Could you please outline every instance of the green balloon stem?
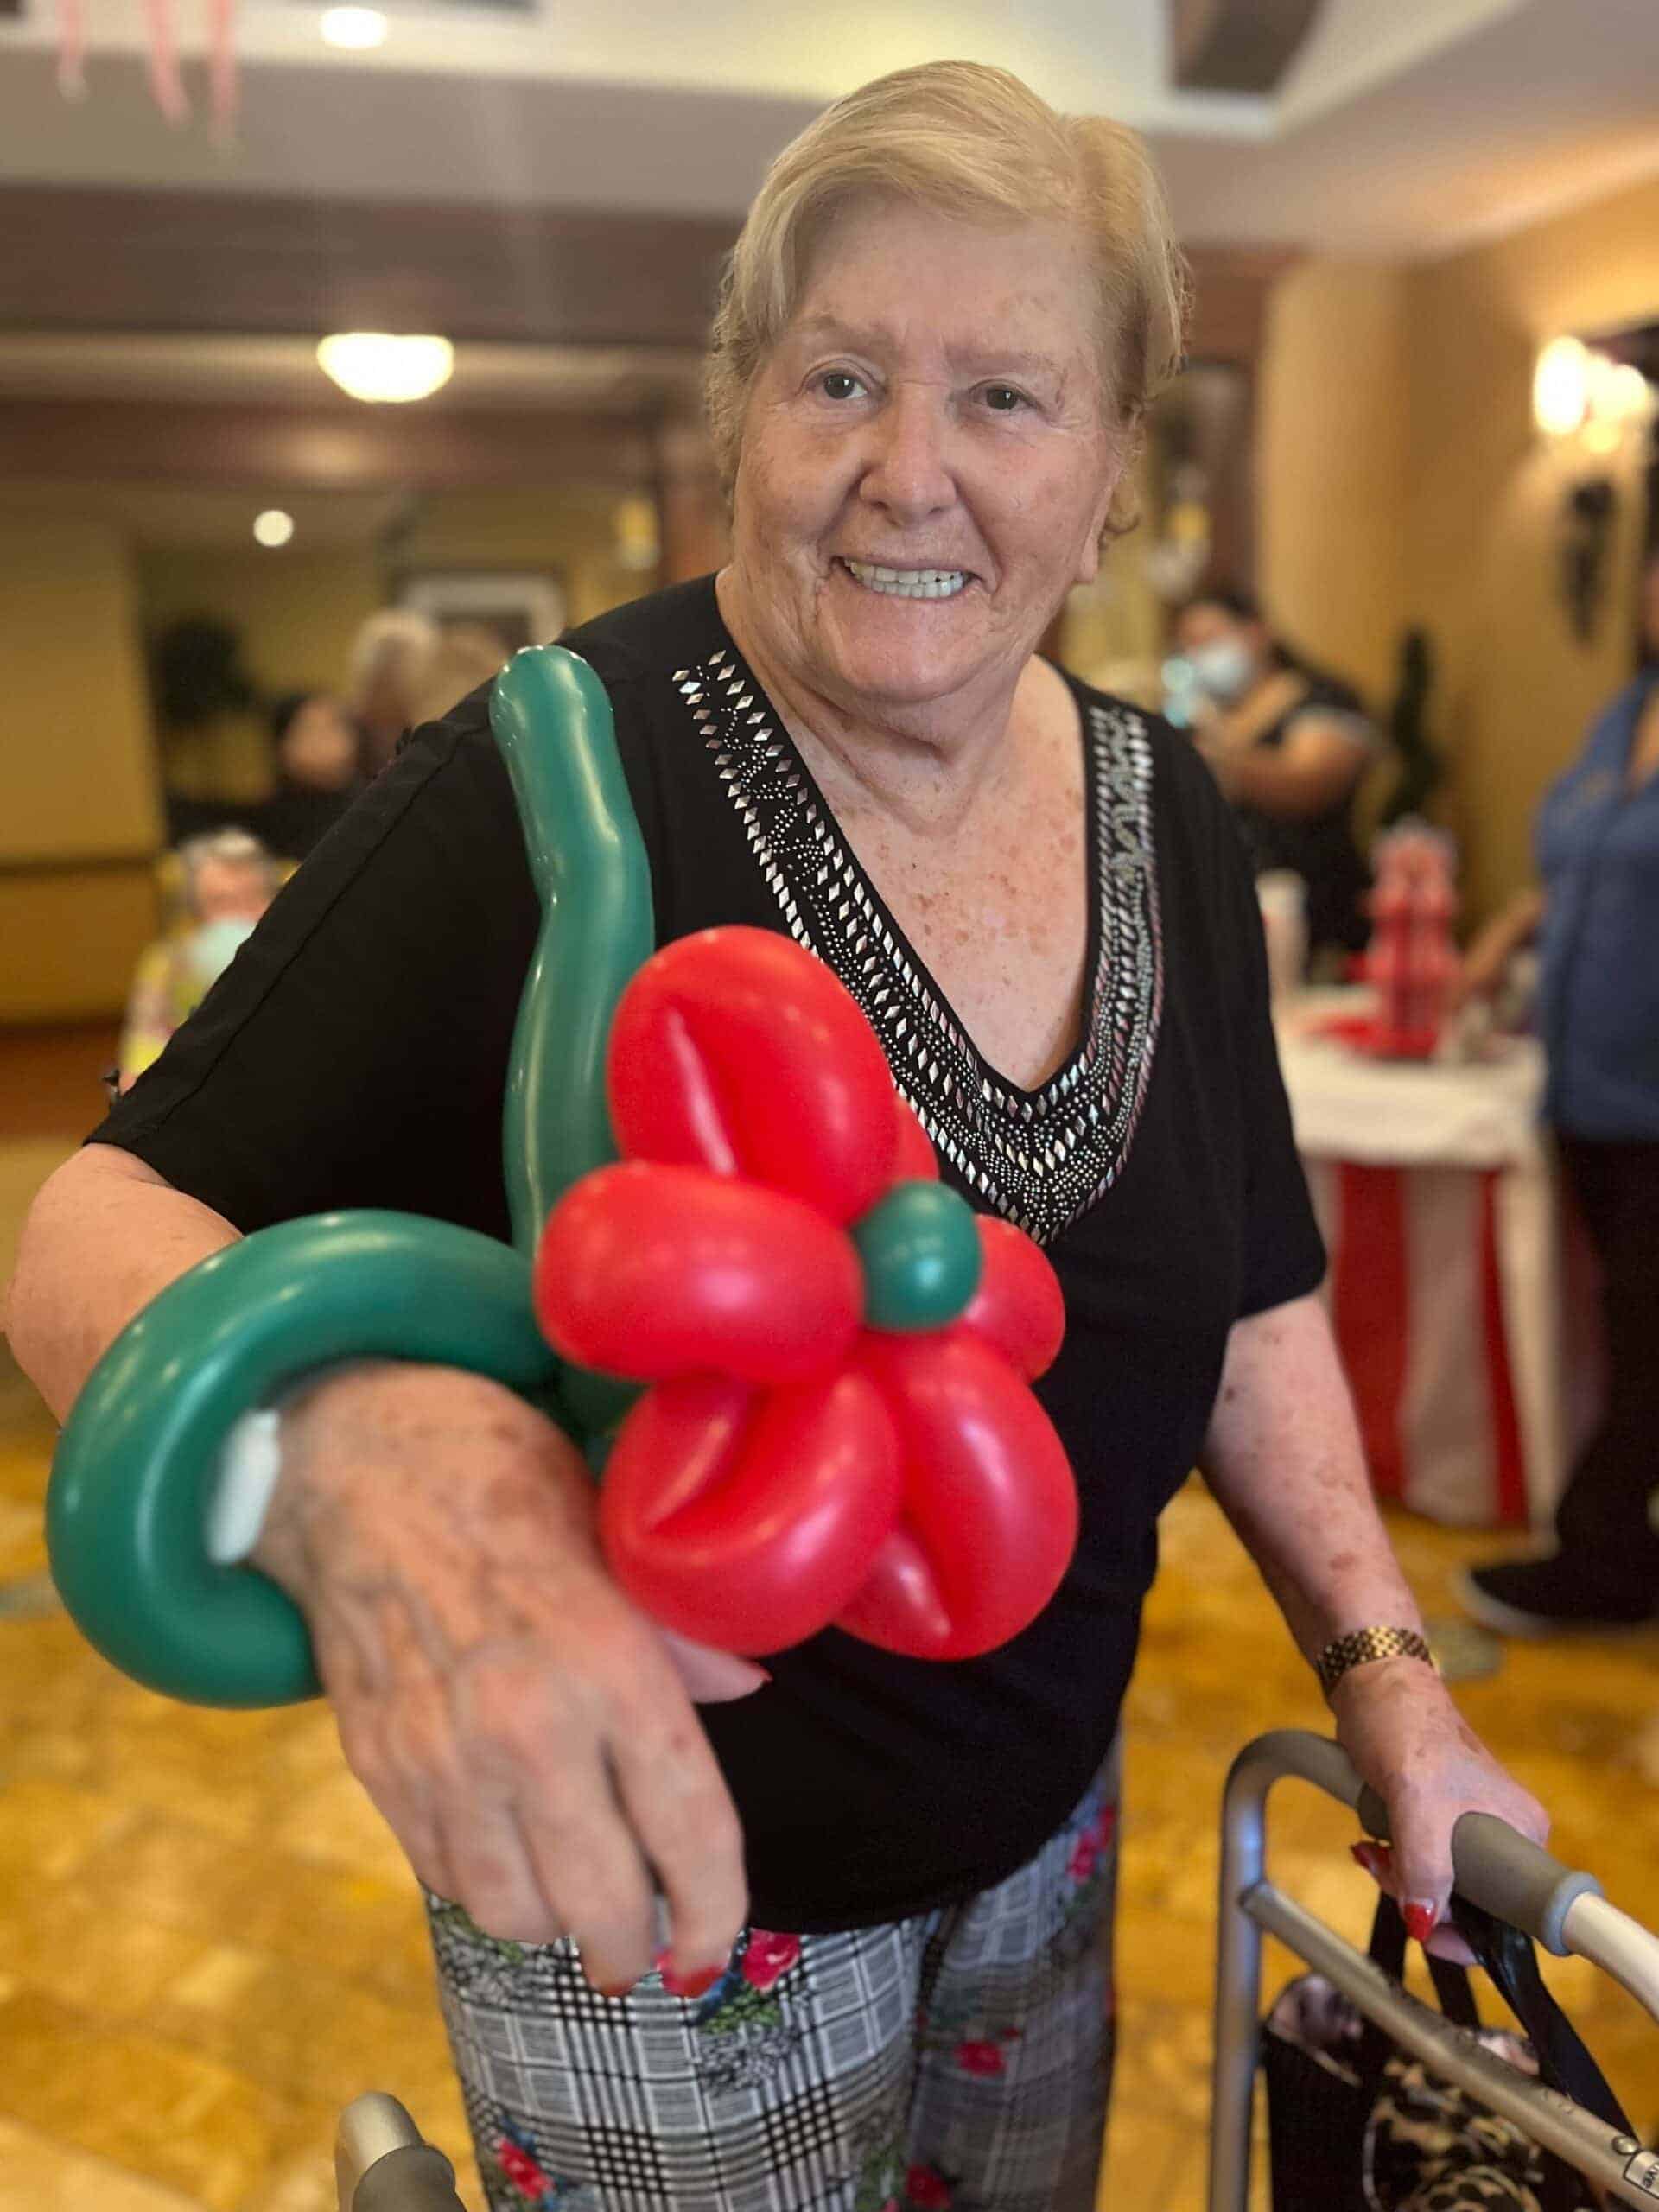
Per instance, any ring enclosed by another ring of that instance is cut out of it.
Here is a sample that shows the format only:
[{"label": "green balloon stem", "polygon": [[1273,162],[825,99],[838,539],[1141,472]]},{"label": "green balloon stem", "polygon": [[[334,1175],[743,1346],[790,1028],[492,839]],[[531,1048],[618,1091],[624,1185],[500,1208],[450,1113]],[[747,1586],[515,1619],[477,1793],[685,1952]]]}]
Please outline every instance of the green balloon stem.
[{"label": "green balloon stem", "polygon": [[618,999],[653,946],[649,866],[618,753],[609,702],[594,671],[575,655],[555,646],[520,653],[496,681],[491,724],[512,779],[543,918],[512,1039],[504,1124],[504,1161],[515,1246],[423,1217],[367,1211],[315,1217],[257,1232],[194,1268],[155,1299],[112,1344],[86,1383],[59,1442],[48,1500],[48,1549],[60,1592],[88,1640],[140,1682],[207,1705],[267,1706],[315,1694],[318,1685],[305,1619],[283,1592],[251,1567],[213,1563],[205,1535],[226,1440],[238,1419],[319,1370],[352,1358],[387,1357],[461,1367],[495,1378],[571,1426],[601,1464],[632,1389],[559,1363],[536,1327],[530,1292],[530,1265],[548,1212],[574,1181],[613,1156],[604,1081],[607,1044]]}]

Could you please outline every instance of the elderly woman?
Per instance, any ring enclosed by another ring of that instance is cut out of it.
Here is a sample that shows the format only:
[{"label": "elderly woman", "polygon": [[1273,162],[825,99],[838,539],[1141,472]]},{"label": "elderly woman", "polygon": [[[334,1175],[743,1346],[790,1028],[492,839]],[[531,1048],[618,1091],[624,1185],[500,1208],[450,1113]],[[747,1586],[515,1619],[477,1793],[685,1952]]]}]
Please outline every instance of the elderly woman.
[{"label": "elderly woman", "polygon": [[[1452,1822],[1481,1805],[1540,1834],[1542,1817],[1467,1733],[1425,1657],[1417,1611],[1379,1528],[1317,1291],[1322,1268],[1275,1066],[1259,925],[1237,838],[1208,772],[1186,743],[1038,658],[1036,645],[1071,585],[1092,575],[1149,399],[1179,355],[1182,278],[1158,189],[1137,141],[1106,122],[1064,120],[1003,73],[951,63],[900,73],[841,101],[778,159],[736,247],[713,340],[710,418],[734,485],[732,563],[573,632],[613,699],[627,780],[651,856],[660,941],[723,922],[796,930],[858,997],[958,1190],[1042,1239],[1065,1287],[1070,1332],[1041,1392],[1074,1461],[1084,1523],[1073,1565],[1048,1610],[1007,1648],[966,1664],[913,1662],[833,1631],[757,1666],[669,1644],[606,1578],[585,1469],[557,1430],[512,1395],[470,1375],[387,1364],[331,1373],[287,1403],[282,1478],[256,1558],[306,1611],[346,1752],[429,1893],[446,2012],[493,2204],[804,2208],[954,2202],[1029,2212],[1092,2204],[1109,2066],[1113,1747],[1163,1506],[1198,1458],[1329,1690],[1342,1740],[1392,1808],[1400,1891],[1424,1936],[1447,1900]],[[39,1202],[13,1315],[19,1353],[60,1408],[133,1311],[183,1268],[261,1224],[335,1205],[401,1205],[507,1234],[499,1135],[509,1038],[538,921],[518,823],[480,694],[415,738],[286,894],[213,1001]]]}]

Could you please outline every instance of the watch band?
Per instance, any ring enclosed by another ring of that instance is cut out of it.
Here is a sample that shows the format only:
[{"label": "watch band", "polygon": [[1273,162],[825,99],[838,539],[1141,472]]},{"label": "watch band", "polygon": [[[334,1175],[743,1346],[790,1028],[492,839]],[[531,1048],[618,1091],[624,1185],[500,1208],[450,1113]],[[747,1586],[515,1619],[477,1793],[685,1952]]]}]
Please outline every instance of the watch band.
[{"label": "watch band", "polygon": [[1439,1672],[1428,1643],[1420,1632],[1402,1627],[1373,1625],[1353,1630],[1332,1640],[1319,1652],[1314,1662],[1322,1691],[1328,1697],[1335,1686],[1351,1669],[1372,1661],[1405,1656],[1422,1661]]}]

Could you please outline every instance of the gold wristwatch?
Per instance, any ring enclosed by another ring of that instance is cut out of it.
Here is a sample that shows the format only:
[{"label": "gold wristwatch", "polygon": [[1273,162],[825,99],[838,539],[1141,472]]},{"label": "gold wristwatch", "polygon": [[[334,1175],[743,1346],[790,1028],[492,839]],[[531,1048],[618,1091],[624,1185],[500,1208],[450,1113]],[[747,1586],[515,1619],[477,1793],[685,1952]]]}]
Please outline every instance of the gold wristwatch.
[{"label": "gold wristwatch", "polygon": [[1372,1661],[1407,1656],[1425,1662],[1438,1673],[1438,1668],[1426,1638],[1417,1631],[1396,1626],[1368,1626],[1346,1633],[1326,1644],[1313,1662],[1322,1691],[1328,1699],[1336,1684],[1353,1668]]}]

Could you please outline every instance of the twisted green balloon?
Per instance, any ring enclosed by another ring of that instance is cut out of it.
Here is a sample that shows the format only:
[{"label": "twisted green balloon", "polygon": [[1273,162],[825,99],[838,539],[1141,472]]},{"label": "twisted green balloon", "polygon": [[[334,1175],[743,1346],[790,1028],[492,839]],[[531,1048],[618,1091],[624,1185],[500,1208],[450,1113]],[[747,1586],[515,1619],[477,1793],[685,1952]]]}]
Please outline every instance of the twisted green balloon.
[{"label": "twisted green balloon", "polygon": [[59,1440],[47,1504],[51,1567],[67,1606],[90,1642],[124,1671],[156,1690],[207,1705],[267,1706],[314,1695],[319,1686],[304,1619],[283,1592],[252,1567],[212,1562],[205,1535],[225,1442],[236,1421],[321,1368],[353,1358],[388,1357],[463,1368],[493,1377],[542,1405],[555,1393],[570,1426],[590,1438],[613,1423],[632,1395],[611,1380],[560,1367],[532,1318],[529,1267],[545,1216],[569,1183],[613,1156],[603,1090],[606,1043],[618,998],[653,945],[649,866],[619,760],[608,699],[590,667],[566,650],[550,646],[519,653],[495,682],[490,718],[514,786],[543,921],[514,1031],[504,1120],[504,1158],[516,1250],[478,1233],[414,1215],[367,1211],[318,1216],[257,1231],[201,1263],[165,1289],[117,1338],[89,1377]]}]

